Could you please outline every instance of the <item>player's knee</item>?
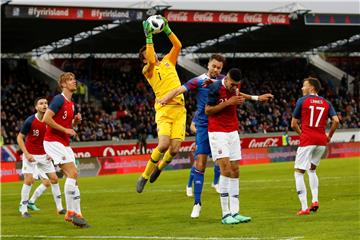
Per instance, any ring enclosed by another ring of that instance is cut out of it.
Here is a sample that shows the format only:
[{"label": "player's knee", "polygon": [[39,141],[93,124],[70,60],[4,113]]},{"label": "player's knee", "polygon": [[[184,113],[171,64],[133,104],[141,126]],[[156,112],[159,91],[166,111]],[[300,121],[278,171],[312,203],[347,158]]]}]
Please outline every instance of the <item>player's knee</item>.
[{"label": "player's knee", "polygon": [[221,171],[221,175],[225,176],[226,177],[231,177],[231,169],[227,169],[229,168],[225,169],[222,169]]},{"label": "player's knee", "polygon": [[168,142],[161,142],[161,143],[159,142],[158,146],[158,150],[162,153],[166,152],[170,145],[170,143]]},{"label": "player's knee", "polygon": [[55,174],[54,176],[51,176],[50,179],[51,184],[57,184],[58,182],[58,178]]},{"label": "player's knee", "polygon": [[231,178],[239,178],[239,169],[232,169],[231,172]]},{"label": "player's knee", "polygon": [[206,164],[204,164],[204,162],[202,160],[198,159],[195,164],[195,166],[198,170],[205,171]]},{"label": "player's knee", "polygon": [[312,164],[311,165],[310,170],[314,171],[315,169],[316,171],[316,165]]}]

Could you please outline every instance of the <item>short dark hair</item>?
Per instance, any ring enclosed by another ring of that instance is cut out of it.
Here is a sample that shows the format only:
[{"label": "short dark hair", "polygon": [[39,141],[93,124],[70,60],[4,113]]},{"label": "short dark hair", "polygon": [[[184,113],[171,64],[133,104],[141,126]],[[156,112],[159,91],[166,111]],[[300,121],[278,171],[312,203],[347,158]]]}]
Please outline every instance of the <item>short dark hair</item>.
[{"label": "short dark hair", "polygon": [[321,89],[321,85],[320,81],[316,78],[312,77],[307,77],[309,78],[305,78],[304,80],[305,81],[303,82],[308,81],[309,84],[315,88],[316,93],[318,93]]},{"label": "short dark hair", "polygon": [[144,45],[139,51],[139,55],[138,55],[141,62],[142,64],[143,62],[143,61],[145,58],[143,54],[143,53],[146,49],[146,45]]},{"label": "short dark hair", "polygon": [[34,101],[34,106],[36,106],[37,105],[39,100],[43,99],[47,100],[47,98],[42,96],[41,97],[37,97]]},{"label": "short dark hair", "polygon": [[226,61],[226,58],[223,56],[219,54],[214,54],[209,58],[209,62],[214,59],[218,61],[223,63],[224,65]]},{"label": "short dark hair", "polygon": [[242,80],[242,75],[241,71],[237,68],[233,68],[229,70],[228,73],[229,76],[233,81],[238,82]]}]

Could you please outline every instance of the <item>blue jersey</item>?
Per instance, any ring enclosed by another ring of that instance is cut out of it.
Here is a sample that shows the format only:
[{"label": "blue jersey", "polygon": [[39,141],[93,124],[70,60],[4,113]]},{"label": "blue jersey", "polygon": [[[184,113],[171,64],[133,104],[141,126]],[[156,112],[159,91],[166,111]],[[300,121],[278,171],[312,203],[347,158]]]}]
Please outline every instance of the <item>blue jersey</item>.
[{"label": "blue jersey", "polygon": [[[191,79],[183,85],[187,90],[188,91],[197,91],[197,118],[195,123],[197,128],[198,126],[207,127],[208,123],[208,118],[206,114],[205,113],[205,105],[207,104],[208,98],[208,89],[205,85],[204,87],[204,82],[209,78],[206,74],[202,74],[202,75],[196,77],[192,79]],[[219,75],[216,79],[216,80],[220,80],[224,78],[224,76],[223,75]]]}]

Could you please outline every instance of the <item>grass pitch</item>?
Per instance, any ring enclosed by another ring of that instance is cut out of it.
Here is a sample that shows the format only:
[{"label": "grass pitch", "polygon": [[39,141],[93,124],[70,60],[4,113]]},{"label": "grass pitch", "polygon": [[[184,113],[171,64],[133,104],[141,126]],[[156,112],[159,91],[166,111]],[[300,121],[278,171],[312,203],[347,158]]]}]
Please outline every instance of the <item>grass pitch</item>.
[{"label": "grass pitch", "polygon": [[[190,215],[194,199],[186,197],[185,191],[189,170],[165,171],[154,184],[147,183],[143,193],[136,193],[135,186],[139,174],[119,175],[80,178],[81,203],[83,213],[92,228],[80,229],[63,220],[63,216],[56,215],[55,207],[50,188],[37,200],[37,205],[42,210],[38,212],[30,212],[33,216],[28,219],[21,218],[18,207],[22,182],[1,184],[1,238],[6,239],[168,239],[263,239],[360,239],[360,213],[359,158],[323,159],[317,171],[319,178],[319,198],[320,208],[317,213],[306,216],[295,216],[300,207],[295,188],[292,162],[242,166],[240,168],[240,213],[253,217],[250,223],[229,226],[220,224],[221,213],[219,196],[210,185],[213,175],[212,167],[207,169],[202,200],[202,211],[199,219],[191,219]],[[311,201],[311,193],[308,187],[308,200]],[[39,182],[35,182],[32,191],[38,186]],[[64,181],[61,179],[60,185],[62,190]]]}]

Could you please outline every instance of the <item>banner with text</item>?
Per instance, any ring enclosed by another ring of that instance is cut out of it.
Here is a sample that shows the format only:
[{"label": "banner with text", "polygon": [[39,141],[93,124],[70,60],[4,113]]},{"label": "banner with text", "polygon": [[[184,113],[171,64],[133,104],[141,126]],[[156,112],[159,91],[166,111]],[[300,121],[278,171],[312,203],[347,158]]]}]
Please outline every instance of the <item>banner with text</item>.
[{"label": "banner with text", "polygon": [[136,9],[127,9],[105,8],[98,8],[76,7],[68,7],[46,6],[35,6],[13,5],[7,5],[5,8],[5,16],[9,18],[40,18],[62,20],[107,20],[111,21],[116,20],[125,20],[138,21],[143,20],[146,16],[144,10]]},{"label": "banner with text", "polygon": [[177,22],[200,23],[214,23],[249,24],[264,24],[268,25],[272,24],[277,25],[286,25],[290,24],[289,18],[288,14],[282,13],[271,13],[249,12],[235,12],[213,11],[199,11],[177,10],[165,10],[164,16],[171,22]]}]

